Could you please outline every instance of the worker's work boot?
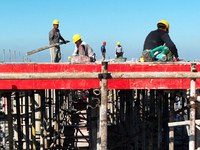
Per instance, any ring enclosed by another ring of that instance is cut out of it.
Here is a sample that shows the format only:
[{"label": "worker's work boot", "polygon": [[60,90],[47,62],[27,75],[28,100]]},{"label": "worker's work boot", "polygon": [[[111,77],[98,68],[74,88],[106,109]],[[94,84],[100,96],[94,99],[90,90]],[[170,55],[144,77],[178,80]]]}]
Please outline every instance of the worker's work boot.
[{"label": "worker's work boot", "polygon": [[152,62],[153,60],[152,56],[151,55],[149,50],[144,50],[142,53],[142,54],[144,58],[145,62]]}]

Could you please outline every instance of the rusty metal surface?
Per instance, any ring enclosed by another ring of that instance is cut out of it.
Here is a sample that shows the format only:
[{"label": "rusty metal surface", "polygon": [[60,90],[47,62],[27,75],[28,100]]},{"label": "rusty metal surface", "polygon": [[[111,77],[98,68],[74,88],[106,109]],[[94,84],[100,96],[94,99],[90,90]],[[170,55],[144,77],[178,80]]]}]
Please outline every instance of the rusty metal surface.
[{"label": "rusty metal surface", "polygon": [[[195,122],[196,114],[195,110],[196,112],[195,108],[191,107],[193,108],[190,108],[190,128],[189,143],[189,150],[195,150]],[[196,93],[196,83],[195,79],[192,79],[191,82],[190,95],[191,97],[195,97]],[[195,102],[194,101],[190,101],[190,105],[193,105]]]},{"label": "rusty metal surface", "polygon": [[[99,78],[98,74],[100,74],[97,72],[58,72],[54,73],[0,73],[0,80],[4,80],[11,79],[9,80],[20,79],[18,80],[23,79],[97,79]],[[182,79],[186,78],[187,79],[196,78],[200,78],[200,72],[195,73],[191,72],[113,72],[110,74],[110,78],[113,79],[169,79],[173,78],[178,79],[176,78]]]},{"label": "rusty metal surface", "polygon": [[[100,122],[99,120],[100,126],[99,124],[100,129],[100,133],[101,141],[100,146],[101,150],[107,150],[107,98],[108,100],[107,95],[107,79],[103,79],[105,78],[101,79],[101,97],[100,114]],[[107,64],[108,66],[107,62],[103,62],[102,65],[102,71],[100,72],[104,73],[107,73]]]}]

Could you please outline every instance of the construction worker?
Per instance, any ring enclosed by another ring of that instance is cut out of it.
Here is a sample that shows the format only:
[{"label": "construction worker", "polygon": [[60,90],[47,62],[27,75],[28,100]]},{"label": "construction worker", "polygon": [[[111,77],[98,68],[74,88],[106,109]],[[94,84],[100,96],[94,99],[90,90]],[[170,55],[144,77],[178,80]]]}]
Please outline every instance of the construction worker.
[{"label": "construction worker", "polygon": [[163,20],[162,20],[157,23],[157,28],[159,29],[150,32],[146,38],[144,44],[143,50],[149,49],[153,49],[157,47],[165,44],[169,49],[168,51],[165,51],[165,53],[167,56],[167,60],[173,60],[173,54],[174,56],[174,60],[175,62],[179,61],[179,58],[176,46],[175,45],[170,38],[168,32],[169,34],[169,25],[167,21]]},{"label": "construction worker", "polygon": [[[61,35],[58,28],[59,26],[59,22],[58,20],[54,20],[53,23],[53,27],[54,27],[49,33],[49,39],[50,45],[52,44],[59,43],[59,40],[62,40],[66,45],[66,43],[64,39]],[[53,47],[49,49],[50,51],[51,58],[51,62],[56,63],[54,62],[59,62],[61,58],[60,46],[56,46],[54,47]]]},{"label": "construction worker", "polygon": [[115,54],[117,58],[122,57],[123,57],[124,51],[121,45],[120,46],[120,42],[117,42],[117,45],[115,49]]},{"label": "construction worker", "polygon": [[75,47],[74,51],[72,55],[74,56],[72,57],[81,55],[88,56],[92,59],[93,59],[94,62],[96,55],[93,51],[93,50],[87,43],[82,41],[81,38],[81,36],[77,34],[76,33],[73,37],[73,42],[75,43]]},{"label": "construction worker", "polygon": [[102,59],[103,62],[105,60],[106,48],[105,50],[106,42],[104,41],[102,46],[101,47]]}]

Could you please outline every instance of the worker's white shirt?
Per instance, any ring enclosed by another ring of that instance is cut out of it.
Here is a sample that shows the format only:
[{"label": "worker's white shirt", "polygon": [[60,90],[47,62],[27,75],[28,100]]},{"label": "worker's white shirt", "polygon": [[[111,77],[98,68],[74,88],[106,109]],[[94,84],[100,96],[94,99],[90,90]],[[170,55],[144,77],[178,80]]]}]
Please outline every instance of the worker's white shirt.
[{"label": "worker's white shirt", "polygon": [[[94,53],[92,48],[86,43],[82,41],[81,46],[82,44],[85,48],[85,53],[87,53],[89,57],[91,57],[95,58],[95,53]],[[75,43],[75,48],[73,54],[71,55],[75,56],[78,56],[78,47]]]}]

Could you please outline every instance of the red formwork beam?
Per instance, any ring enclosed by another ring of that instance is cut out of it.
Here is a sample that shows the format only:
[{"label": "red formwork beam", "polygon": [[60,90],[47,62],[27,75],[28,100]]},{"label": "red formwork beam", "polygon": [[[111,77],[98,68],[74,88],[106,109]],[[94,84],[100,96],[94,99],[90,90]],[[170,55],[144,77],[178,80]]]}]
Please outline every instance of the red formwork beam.
[{"label": "red formwork beam", "polygon": [[[108,82],[108,88],[111,89],[118,89],[116,88],[125,89],[189,89],[190,87],[190,79],[109,79]],[[191,72],[191,65],[189,64],[144,64],[140,63],[142,64],[126,64],[122,65],[116,64],[110,64],[108,67],[108,72],[121,72],[119,71],[126,72]]]},{"label": "red formwork beam", "polygon": [[[20,80],[14,80],[1,80],[0,89],[4,90],[19,89],[27,89],[25,90],[32,89],[81,89],[100,88],[100,79],[42,79],[38,80],[34,79]],[[101,72],[101,64],[42,64],[32,63],[30,64],[0,64],[0,73],[38,73],[69,72],[75,72],[73,73],[80,72]],[[190,89],[190,79],[108,79],[108,89]],[[176,63],[172,64],[154,64],[138,63],[124,64],[108,64],[108,72],[168,72],[191,72],[191,63],[179,64]],[[196,88],[200,89],[200,79],[196,79]],[[196,66],[198,72],[200,70],[200,66],[198,63]]]}]

